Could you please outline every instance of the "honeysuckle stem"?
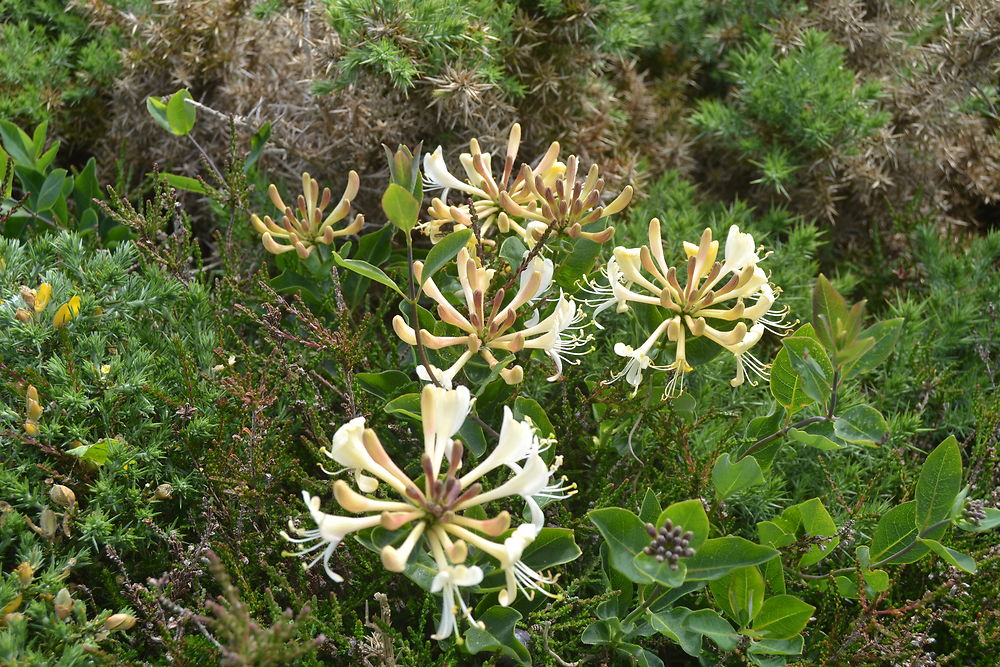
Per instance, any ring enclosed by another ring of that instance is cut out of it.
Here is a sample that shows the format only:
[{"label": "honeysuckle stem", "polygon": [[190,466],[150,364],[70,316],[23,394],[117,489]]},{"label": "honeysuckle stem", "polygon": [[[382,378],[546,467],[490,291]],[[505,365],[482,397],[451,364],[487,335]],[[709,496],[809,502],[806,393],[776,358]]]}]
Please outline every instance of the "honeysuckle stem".
[{"label": "honeysuckle stem", "polygon": [[774,440],[787,434],[789,430],[795,428],[797,429],[815,423],[834,421],[834,413],[837,406],[839,385],[841,377],[839,368],[835,370],[831,388],[831,395],[826,413],[826,415],[819,415],[806,418],[794,424],[789,425],[757,441],[742,454],[738,460],[753,454]]},{"label": "honeysuckle stem", "polygon": [[424,367],[432,383],[439,387],[445,388],[434,372],[421,339],[421,329],[419,319],[417,303],[417,291],[413,256],[412,237],[408,231],[406,234],[408,265],[409,287],[409,300],[411,308],[412,324],[414,328],[416,345],[421,363]]},{"label": "honeysuckle stem", "polygon": [[[875,562],[869,564],[866,569],[874,569],[904,555],[920,544],[919,540],[925,538],[939,528],[951,523],[951,518],[947,518],[932,524],[919,533],[919,535],[910,543],[893,553]],[[831,576],[853,572],[857,570],[857,567],[844,567],[827,572],[823,574],[810,574],[794,570],[789,571],[802,578],[815,580],[820,579],[825,579]]]},{"label": "honeysuckle stem", "polygon": [[783,428],[757,441],[742,454],[737,461],[755,453],[766,445],[780,437],[784,436],[790,430],[794,428],[798,429],[811,424],[815,423],[832,421],[831,417],[821,415],[817,415],[799,421]]}]

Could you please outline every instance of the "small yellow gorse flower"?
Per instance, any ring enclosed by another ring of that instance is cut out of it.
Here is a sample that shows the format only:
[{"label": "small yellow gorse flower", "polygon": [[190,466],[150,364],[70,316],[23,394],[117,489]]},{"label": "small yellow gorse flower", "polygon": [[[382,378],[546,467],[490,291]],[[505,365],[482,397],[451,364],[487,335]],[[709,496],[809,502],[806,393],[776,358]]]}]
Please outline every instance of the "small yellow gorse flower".
[{"label": "small yellow gorse flower", "polygon": [[[555,373],[547,379],[554,381],[561,377],[563,363],[575,364],[580,363],[571,357],[584,353],[577,350],[591,340],[578,332],[585,313],[578,311],[575,302],[560,293],[555,306],[546,318],[533,322],[529,318],[516,328],[518,318],[536,308],[533,303],[541,299],[552,284],[553,265],[551,261],[536,257],[520,275],[519,289],[508,302],[505,287],[490,289],[496,270],[484,268],[477,257],[462,247],[457,256],[458,277],[462,288],[459,300],[464,300],[465,308],[463,313],[445,297],[432,278],[423,283],[422,289],[437,305],[437,313],[441,321],[460,330],[459,335],[437,336],[423,328],[420,333],[420,344],[433,350],[453,346],[465,346],[465,351],[446,371],[431,367],[435,381],[449,388],[459,372],[473,355],[478,354],[493,368],[497,365],[496,350],[516,353],[525,349],[540,349],[549,356],[555,367]],[[415,330],[398,314],[393,320],[394,331],[408,345],[417,345]],[[509,384],[517,384],[523,380],[523,368],[519,365],[500,370],[500,376]],[[420,365],[416,371],[424,381],[432,381],[427,369]],[[419,282],[422,276],[423,262],[414,262],[414,272]]]},{"label": "small yellow gorse flower", "polygon": [[350,211],[352,202],[359,190],[360,182],[358,174],[352,170],[349,174],[347,186],[340,200],[330,213],[324,217],[325,210],[332,200],[332,194],[329,188],[323,188],[321,200],[318,182],[307,173],[302,175],[303,193],[297,197],[295,209],[285,204],[274,184],[270,185],[268,190],[269,198],[282,214],[277,223],[265,214],[263,220],[256,215],[251,215],[251,222],[255,230],[262,235],[262,242],[266,250],[273,254],[280,254],[294,250],[302,260],[308,258],[315,246],[319,244],[331,245],[335,238],[357,233],[361,229],[364,219],[361,214],[356,215],[351,223],[340,229],[333,229],[336,223],[346,218]]},{"label": "small yellow gorse flower", "polygon": [[[539,454],[551,442],[540,440],[530,422],[517,420],[506,407],[497,447],[470,470],[462,474],[463,445],[452,438],[466,420],[473,400],[465,386],[450,390],[427,385],[420,396],[425,448],[421,460],[423,483],[418,485],[387,454],[374,430],[365,428],[363,416],[352,420],[337,431],[325,455],[353,473],[359,492],[344,480],[334,482],[334,498],[343,510],[360,516],[347,517],[327,514],[320,510],[320,499],[303,491],[303,498],[317,528],[304,530],[291,521],[284,539],[304,546],[293,555],[310,555],[309,569],[321,561],[328,576],[337,583],[344,579],[332,569],[330,561],[339,543],[350,533],[378,526],[393,531],[408,527],[407,537],[397,546],[387,545],[381,549],[382,565],[391,572],[402,572],[418,551],[423,550],[437,571],[430,592],[442,594],[442,613],[435,639],[444,639],[456,631],[456,614],[459,610],[476,625],[460,589],[476,586],[484,579],[481,566],[467,564],[471,548],[489,557],[504,574],[507,583],[499,595],[500,605],[510,605],[520,591],[530,598],[537,592],[556,598],[544,588],[556,581],[522,563],[522,555],[544,526],[544,516],[536,498],[564,498],[575,492],[575,487],[552,477],[560,463],[559,456],[550,467]],[[465,516],[464,511],[510,497],[521,497],[530,509],[531,521],[522,524],[506,537],[513,515],[505,509],[485,520]],[[489,490],[483,486],[484,475],[505,467],[512,472],[505,482]],[[371,497],[381,483],[389,486],[399,499],[388,500]]]},{"label": "small yellow gorse flower", "polygon": [[[442,189],[442,197],[433,199],[428,210],[430,219],[419,227],[434,243],[444,236],[446,225],[472,226],[472,211],[478,219],[485,242],[492,245],[496,242],[489,237],[494,228],[503,234],[514,232],[531,248],[551,226],[556,234],[563,233],[572,238],[586,238],[603,243],[613,237],[614,227],[608,227],[598,232],[585,232],[582,227],[622,211],[632,199],[632,186],[627,186],[618,197],[606,205],[601,202],[605,184],[596,165],[592,165],[582,180],[578,181],[579,159],[570,155],[564,163],[559,160],[560,145],[553,142],[534,168],[523,162],[518,170],[514,169],[521,138],[520,124],[514,124],[510,132],[503,165],[499,178],[494,176],[491,154],[482,152],[477,139],[470,140],[470,151],[459,156],[466,178],[462,181],[448,170],[441,147],[425,155],[423,164],[424,186],[426,190]],[[447,195],[450,190],[460,191],[472,199],[472,209],[467,205],[447,205]]]},{"label": "small yellow gorse flower", "polygon": [[[16,308],[15,318],[22,323],[29,323],[42,317],[43,312],[51,300],[52,288],[49,283],[43,283],[35,290],[23,285],[20,288],[20,295],[25,307]],[[52,321],[54,327],[61,328],[79,314],[81,300],[79,296],[75,295],[57,309]]]},{"label": "small yellow gorse flower", "polygon": [[[735,355],[737,375],[729,382],[734,388],[747,381],[747,371],[766,380],[768,367],[749,352],[767,329],[782,335],[788,327],[783,321],[788,309],[771,309],[781,290],[772,285],[758,264],[770,254],[760,257],[751,235],[740,231],[735,225],[730,228],[726,244],[724,262],[716,261],[720,245],[706,228],[699,244],[683,243],[688,262],[681,268],[669,267],[665,259],[659,220],[654,217],[648,226],[648,244],[637,248],[616,247],[603,272],[608,284],[589,283],[590,291],[602,297],[588,302],[596,307],[594,317],[614,306],[617,312],[627,311],[630,303],[643,303],[662,309],[666,317],[638,348],[619,342],[614,347],[615,353],[627,359],[626,366],[610,380],[623,378],[637,391],[646,368],[673,372],[663,397],[673,397],[683,392],[685,374],[692,370],[684,348],[689,337],[704,336]],[[667,365],[653,363],[663,336],[676,345],[674,360]]]}]

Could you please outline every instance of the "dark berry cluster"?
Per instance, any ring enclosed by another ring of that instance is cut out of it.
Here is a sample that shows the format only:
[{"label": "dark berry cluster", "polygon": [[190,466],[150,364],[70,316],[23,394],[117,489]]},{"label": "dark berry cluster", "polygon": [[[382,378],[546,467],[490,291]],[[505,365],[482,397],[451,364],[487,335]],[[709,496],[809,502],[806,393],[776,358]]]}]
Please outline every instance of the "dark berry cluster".
[{"label": "dark berry cluster", "polygon": [[671,569],[677,569],[679,558],[692,557],[696,551],[688,546],[693,536],[692,531],[683,531],[682,527],[673,525],[671,519],[667,519],[659,530],[650,522],[644,526],[652,539],[651,544],[644,549],[644,553],[654,557],[660,562],[669,561]]},{"label": "dark berry cluster", "polygon": [[964,518],[970,523],[977,526],[980,525],[981,521],[986,518],[985,506],[983,502],[979,500],[969,500],[964,511]]}]

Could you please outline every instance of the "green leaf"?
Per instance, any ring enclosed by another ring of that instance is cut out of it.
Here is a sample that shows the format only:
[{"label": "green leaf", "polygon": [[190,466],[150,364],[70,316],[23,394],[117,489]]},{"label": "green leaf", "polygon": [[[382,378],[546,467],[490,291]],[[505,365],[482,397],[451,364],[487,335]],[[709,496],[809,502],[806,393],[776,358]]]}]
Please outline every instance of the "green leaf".
[{"label": "green leaf", "polygon": [[520,419],[529,418],[537,430],[540,436],[544,438],[554,437],[555,432],[550,420],[544,410],[536,400],[528,397],[520,396],[515,399],[513,407],[513,413],[516,418]]},{"label": "green leaf", "polygon": [[888,435],[888,425],[880,412],[868,405],[856,405],[835,418],[833,427],[835,433],[839,438],[848,442],[863,444],[882,444]]},{"label": "green leaf", "polygon": [[381,203],[384,212],[392,224],[408,233],[412,230],[418,219],[420,211],[420,202],[411,193],[401,186],[395,183],[390,183],[383,195]]},{"label": "green leaf", "polygon": [[741,638],[729,623],[716,612],[710,609],[700,609],[691,612],[684,620],[684,626],[691,631],[709,637],[722,651],[730,651],[736,648]]},{"label": "green leaf", "polygon": [[[874,564],[894,564],[914,562],[928,553],[928,547],[919,544],[911,547],[919,532],[915,524],[916,501],[910,501],[892,508],[882,516],[875,528],[870,549],[870,561]],[[900,555],[895,556],[905,548],[906,552]]]},{"label": "green leaf", "polygon": [[114,439],[107,438],[90,445],[84,445],[66,451],[68,453],[84,460],[90,461],[99,466],[104,465],[107,461],[109,454],[109,448]]},{"label": "green leaf", "polygon": [[62,192],[67,173],[66,169],[56,169],[49,173],[46,177],[38,193],[36,203],[36,212],[42,212],[50,210],[57,202]]},{"label": "green leaf", "polygon": [[873,593],[879,593],[888,590],[890,582],[888,573],[883,570],[866,570],[861,573],[865,581],[872,589]]},{"label": "green leaf", "polygon": [[861,355],[860,358],[845,367],[844,379],[850,379],[857,375],[873,369],[880,365],[891,353],[902,331],[903,318],[896,318],[875,323],[860,334],[861,339],[870,338],[874,339],[874,346]]},{"label": "green leaf", "polygon": [[847,303],[843,296],[839,294],[824,275],[820,274],[812,292],[812,303],[813,319],[817,324],[817,333],[824,346],[832,353],[836,347],[834,336],[836,322],[846,320],[848,311]]},{"label": "green leaf", "polygon": [[839,537],[835,537],[837,533],[837,525],[819,498],[814,498],[786,509],[781,515],[794,519],[802,528],[803,536],[812,536],[831,537],[832,539],[822,544],[812,545],[799,561],[799,567],[805,567],[815,564],[827,556],[839,543]]},{"label": "green leaf", "polygon": [[413,390],[412,386],[416,384],[407,374],[394,369],[375,373],[359,373],[354,375],[362,389],[386,401]]},{"label": "green leaf", "polygon": [[461,249],[467,245],[473,234],[471,229],[461,229],[450,234],[437,243],[428,253],[421,272],[420,281],[420,287],[434,276],[436,272],[454,259]]},{"label": "green leaf", "polygon": [[712,471],[712,481],[719,500],[725,500],[741,490],[763,483],[764,479],[762,470],[756,459],[752,456],[747,456],[736,462],[732,462],[728,453],[724,453],[717,460]]},{"label": "green leaf", "polygon": [[588,516],[598,529],[608,546],[610,559],[612,567],[630,580],[637,583],[650,583],[650,577],[633,565],[634,558],[650,543],[650,538],[644,527],[644,523],[633,513],[622,508],[612,507],[591,511]]},{"label": "green leaf", "polygon": [[651,488],[647,488],[641,506],[639,516],[640,520],[646,523],[656,523],[660,514],[662,509],[655,493]]},{"label": "green leaf", "polygon": [[992,508],[983,508],[986,514],[985,518],[981,519],[978,525],[965,520],[958,521],[955,525],[962,530],[969,532],[981,532],[992,529],[1000,525],[1000,509]]},{"label": "green leaf", "polygon": [[793,369],[799,377],[801,389],[809,398],[823,406],[827,406],[831,393],[831,380],[817,361],[811,355],[807,348],[801,356],[797,354],[789,354],[789,360]]},{"label": "green leaf", "polygon": [[474,456],[478,458],[484,454],[487,447],[487,443],[483,429],[477,422],[471,419],[467,419],[462,425],[457,434]]},{"label": "green leaf", "polygon": [[384,409],[387,413],[394,414],[399,414],[416,420],[421,422],[421,401],[419,393],[408,393],[394,399],[385,405]]},{"label": "green leaf", "polygon": [[935,553],[948,563],[968,573],[973,574],[977,573],[977,566],[975,560],[966,554],[951,549],[936,540],[928,539],[918,538],[921,543],[927,546]]},{"label": "green leaf", "polygon": [[707,539],[710,532],[710,524],[707,514],[701,501],[697,499],[675,502],[662,511],[653,523],[659,529],[669,518],[674,526],[681,526],[684,532],[691,531],[693,535],[689,542],[689,547],[696,550],[700,548]]},{"label": "green leaf", "polygon": [[688,629],[685,625],[686,618],[691,614],[691,610],[684,607],[678,607],[668,611],[657,613],[650,613],[648,617],[651,625],[657,632],[666,636],[678,644],[688,655],[697,656],[701,650],[701,634]]},{"label": "green leaf", "polygon": [[390,278],[380,269],[363,260],[345,259],[341,257],[338,253],[334,252],[333,255],[335,262],[339,265],[366,278],[373,280],[392,289],[403,298],[407,298],[395,282]]},{"label": "green leaf", "polygon": [[271,133],[271,123],[268,121],[263,124],[251,138],[251,148],[248,154],[243,167],[245,173],[249,171],[258,161],[266,144],[270,137]]},{"label": "green leaf", "polygon": [[527,565],[537,571],[542,571],[575,560],[582,553],[579,547],[575,542],[574,532],[572,529],[545,527],[538,534],[534,540],[525,550],[522,556],[522,561]]},{"label": "green leaf", "polygon": [[22,130],[11,122],[4,120],[0,120],[0,138],[6,151],[13,159],[16,165],[32,168],[36,167],[35,153],[32,139]]},{"label": "green leaf", "polygon": [[585,644],[592,645],[601,645],[614,643],[618,636],[622,634],[620,619],[616,618],[602,619],[590,624],[584,631],[581,637],[581,641]]},{"label": "green leaf", "polygon": [[578,238],[574,243],[573,249],[556,267],[553,278],[555,283],[567,290],[573,290],[575,282],[582,276],[591,271],[596,260],[600,254],[601,244],[584,238]]},{"label": "green leaf", "polygon": [[512,270],[516,270],[522,262],[528,249],[517,235],[511,235],[506,238],[501,245],[499,255],[505,260]]},{"label": "green leaf", "polygon": [[196,118],[196,108],[186,101],[193,99],[188,89],[182,89],[171,95],[166,105],[165,113],[169,131],[174,134],[180,136],[186,135],[193,129]]},{"label": "green leaf", "polygon": [[[948,518],[953,501],[961,490],[962,470],[961,452],[957,441],[952,434],[940,444],[929,454],[922,467],[915,490],[915,526],[922,533],[930,526]],[[929,538],[939,537],[943,533],[943,529],[923,536]]]},{"label": "green leaf", "polygon": [[640,552],[633,558],[633,564],[636,569],[647,575],[648,579],[667,588],[675,588],[684,583],[687,570],[683,559],[674,566],[667,560],[659,561],[653,556]]},{"label": "green leaf", "polygon": [[737,569],[718,579],[709,582],[709,587],[717,604],[725,613],[742,627],[747,626],[760,610],[764,600],[765,590],[765,583],[759,569],[754,565]]},{"label": "green leaf", "polygon": [[814,401],[803,391],[801,379],[792,366],[790,355],[794,354],[801,357],[807,350],[828,378],[833,376],[833,368],[822,345],[817,338],[812,326],[808,323],[803,325],[793,334],[783,340],[783,347],[775,358],[770,375],[770,389],[774,398],[792,414]]},{"label": "green leaf", "polygon": [[755,544],[743,538],[735,536],[725,536],[725,537],[710,539],[703,543],[694,556],[686,560],[688,571],[686,581],[709,580],[716,579],[725,575],[736,568],[763,563],[779,555],[777,550],[770,547]]},{"label": "green leaf", "polygon": [[514,635],[514,629],[517,623],[522,617],[520,613],[512,608],[497,605],[489,609],[477,619],[486,626],[483,630],[474,625],[465,632],[465,648],[470,654],[474,655],[485,651],[494,652],[498,651],[522,665],[530,665],[530,654],[527,649]]},{"label": "green leaf", "polygon": [[753,629],[764,638],[781,640],[790,639],[801,632],[805,627],[816,608],[791,595],[777,595],[766,600],[754,620]]},{"label": "green leaf", "polygon": [[804,639],[801,635],[787,640],[767,639],[751,642],[748,652],[752,654],[767,655],[798,655],[802,653],[804,649]]},{"label": "green leaf", "polygon": [[[795,428],[790,428],[786,435],[791,439],[807,446],[822,450],[830,450],[841,449],[843,446],[826,435],[814,432],[822,429],[817,429],[803,430]],[[814,427],[819,426],[825,426],[829,433],[828,435],[833,435],[832,430],[832,426],[828,422],[824,423],[809,425]]]},{"label": "green leaf", "polygon": [[[160,176],[170,185],[180,190],[192,192],[199,194],[210,194],[201,180],[194,178],[168,173],[161,173]],[[147,176],[154,176],[154,174],[147,174]]]}]

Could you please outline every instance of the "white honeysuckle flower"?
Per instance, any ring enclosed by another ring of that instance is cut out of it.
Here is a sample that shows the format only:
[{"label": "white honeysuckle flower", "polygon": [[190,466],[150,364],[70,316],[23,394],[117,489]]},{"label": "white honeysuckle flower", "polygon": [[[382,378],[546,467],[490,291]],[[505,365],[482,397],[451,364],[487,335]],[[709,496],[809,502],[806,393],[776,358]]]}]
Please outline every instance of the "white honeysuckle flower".
[{"label": "white honeysuckle flower", "polygon": [[458,587],[470,587],[479,585],[483,578],[483,571],[477,566],[467,567],[463,565],[444,565],[438,571],[431,583],[431,593],[442,593],[442,607],[441,618],[437,631],[431,638],[438,640],[449,638],[457,628],[456,613],[460,608],[463,614],[472,624],[484,629],[485,625],[474,620],[471,610],[465,602]]},{"label": "white honeysuckle flower", "polygon": [[[528,301],[533,302],[542,298],[548,291],[552,285],[554,272],[554,265],[551,259],[536,255],[531,261],[525,271],[521,273],[519,280],[520,287],[524,289],[533,273],[537,272],[540,276],[540,283],[534,290],[534,294]],[[526,259],[530,251],[525,251],[524,255],[522,259]]]},{"label": "white honeysuckle flower", "polygon": [[[453,346],[463,346],[467,349],[448,370],[417,368],[418,376],[425,381],[431,381],[431,375],[444,386],[451,386],[457,374],[474,354],[480,355],[493,370],[499,362],[495,354],[500,351],[516,354],[525,349],[543,350],[552,360],[556,372],[547,379],[553,382],[561,377],[563,363],[576,364],[572,357],[587,353],[578,350],[589,342],[590,338],[579,333],[584,315],[577,312],[576,304],[562,293],[551,312],[542,319],[532,318],[517,327],[517,322],[531,303],[541,297],[552,281],[550,260],[531,261],[519,277],[519,289],[508,300],[507,284],[491,291],[495,270],[483,267],[479,259],[463,247],[456,256],[461,295],[464,300],[464,312],[460,311],[439,289],[433,278],[422,282],[422,292],[437,303],[437,314],[440,321],[458,329],[462,335],[436,335],[425,329],[419,331],[421,345],[429,349],[440,349]],[[417,345],[417,332],[398,314],[392,321],[394,332],[409,345]],[[499,370],[500,377],[509,384],[517,384],[523,380],[523,369],[518,364]],[[414,261],[414,273],[420,281],[423,274],[423,263]]]},{"label": "white honeysuckle flower", "polygon": [[442,200],[446,200],[449,189],[455,189],[470,195],[484,198],[488,196],[480,189],[460,180],[449,172],[443,156],[443,148],[439,145],[435,151],[425,154],[423,164],[423,173],[425,188],[429,190],[443,189]]},{"label": "white honeysuckle flower", "polygon": [[639,348],[635,349],[621,342],[615,344],[614,351],[617,355],[626,358],[627,362],[623,370],[613,376],[609,382],[612,382],[624,376],[627,383],[633,387],[633,397],[636,393],[642,381],[642,374],[646,369],[651,368],[662,370],[666,368],[654,365],[650,353],[660,338],[667,330],[672,320],[664,320]]},{"label": "white honeysuckle flower", "polygon": [[[666,311],[664,321],[638,349],[620,341],[614,347],[615,353],[628,359],[625,369],[613,376],[611,382],[623,378],[637,391],[645,369],[673,371],[664,393],[665,399],[683,392],[685,374],[693,369],[688,362],[685,348],[688,337],[706,337],[732,353],[737,363],[737,375],[730,383],[737,387],[746,380],[745,368],[766,379],[768,367],[747,351],[761,339],[761,332],[766,329],[781,335],[791,327],[783,321],[788,309],[772,308],[781,290],[771,284],[766,273],[757,264],[771,254],[761,256],[751,235],[740,231],[735,225],[730,228],[724,252],[724,262],[718,262],[719,242],[712,239],[711,229],[705,229],[698,244],[683,243],[687,264],[680,268],[667,266],[659,220],[653,217],[648,227],[648,244],[637,248],[616,247],[604,271],[607,284],[588,283],[588,291],[600,297],[585,303],[594,308],[594,318],[614,305],[617,312],[626,311],[630,302],[647,304]],[[663,366],[653,365],[654,349],[664,335],[676,348],[673,362]],[[712,319],[729,324],[711,325]]]},{"label": "white honeysuckle flower", "polygon": [[[515,123],[511,128],[502,162],[482,150],[477,139],[469,140],[469,151],[458,156],[466,178],[459,178],[450,171],[445,163],[441,146],[424,157],[424,177],[426,190],[442,189],[442,197],[433,199],[427,211],[431,219],[418,228],[436,242],[443,237],[443,229],[458,226],[470,228],[477,219],[483,244],[495,245],[497,241],[489,236],[495,228],[500,234],[516,233],[528,248],[532,248],[548,230],[574,238],[587,238],[601,243],[608,240],[615,234],[612,226],[599,231],[583,231],[586,226],[620,212],[631,202],[633,190],[629,185],[612,201],[605,203],[605,180],[599,177],[599,168],[594,164],[584,174],[576,156],[570,156],[564,163],[559,160],[560,145],[554,141],[534,165],[523,163],[514,168],[522,137],[520,125]],[[452,189],[462,192],[468,201],[456,206],[448,205],[447,196]]]},{"label": "white honeysuckle flower", "polygon": [[332,570],[329,562],[333,552],[347,534],[363,529],[378,526],[382,518],[375,516],[352,518],[326,514],[320,511],[320,500],[303,491],[302,495],[313,520],[317,524],[317,529],[307,530],[298,529],[289,521],[289,531],[302,537],[292,538],[288,533],[282,532],[282,536],[290,542],[298,544],[316,543],[290,555],[297,556],[309,554],[319,549],[324,549],[305,566],[309,570],[321,560],[325,571],[332,580],[339,583],[344,579]]},{"label": "white honeysuckle flower", "polygon": [[421,412],[426,454],[431,458],[433,474],[434,478],[438,476],[443,458],[451,453],[451,438],[461,427],[470,411],[472,400],[468,387],[460,386],[453,390],[427,385],[421,393]]},{"label": "white honeysuckle flower", "polygon": [[[545,520],[537,499],[561,499],[575,493],[575,485],[554,476],[562,461],[557,455],[550,466],[540,456],[555,440],[541,439],[529,419],[517,419],[507,407],[496,447],[465,475],[459,475],[465,449],[460,441],[451,439],[461,428],[474,402],[468,388],[447,389],[426,385],[421,394],[424,451],[419,461],[423,474],[421,488],[389,456],[373,430],[364,428],[364,419],[356,418],[339,428],[326,455],[355,473],[355,479],[387,482],[398,498],[377,498],[365,495],[375,490],[362,481],[356,490],[343,478],[333,483],[334,499],[344,511],[360,516],[346,517],[322,513],[319,499],[303,491],[303,497],[316,528],[306,530],[289,521],[289,532],[283,532],[281,537],[303,547],[289,556],[309,556],[308,568],[322,561],[326,574],[336,583],[344,580],[331,566],[332,555],[348,533],[377,527],[400,534],[380,549],[381,563],[390,572],[404,572],[417,551],[430,555],[438,568],[430,591],[442,594],[442,617],[435,638],[444,639],[456,632],[458,609],[475,624],[460,589],[477,586],[482,580],[487,560],[479,558],[477,567],[465,565],[471,549],[494,559],[496,568],[504,572],[508,583],[504,599],[508,605],[518,589],[530,597],[539,591],[552,597],[558,597],[544,588],[555,583],[555,578],[542,575],[520,561],[523,554],[542,528]],[[530,511],[532,521],[512,527],[512,513],[505,509],[483,519],[465,516],[466,509],[477,507],[476,517],[482,516],[485,505],[506,499],[523,500]],[[484,477],[502,475],[498,485],[484,490]]]}]

